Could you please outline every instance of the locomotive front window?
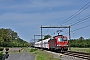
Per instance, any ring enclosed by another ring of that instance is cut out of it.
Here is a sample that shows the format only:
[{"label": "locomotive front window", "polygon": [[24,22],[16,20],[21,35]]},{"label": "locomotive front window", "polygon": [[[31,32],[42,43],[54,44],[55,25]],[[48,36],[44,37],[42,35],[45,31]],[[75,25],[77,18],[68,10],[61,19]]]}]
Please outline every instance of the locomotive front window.
[{"label": "locomotive front window", "polygon": [[63,41],[66,41],[66,38],[63,38]]},{"label": "locomotive front window", "polygon": [[58,41],[61,42],[62,40],[62,38],[58,38]]},{"label": "locomotive front window", "polygon": [[59,42],[66,41],[66,38],[58,38],[58,40]]}]

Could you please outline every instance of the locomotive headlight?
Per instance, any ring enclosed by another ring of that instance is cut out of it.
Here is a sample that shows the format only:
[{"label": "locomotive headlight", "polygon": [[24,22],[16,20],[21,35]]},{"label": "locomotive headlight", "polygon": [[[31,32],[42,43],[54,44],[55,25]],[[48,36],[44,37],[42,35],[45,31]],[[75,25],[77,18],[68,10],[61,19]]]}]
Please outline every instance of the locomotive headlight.
[{"label": "locomotive headlight", "polygon": [[59,43],[57,46],[61,46]]},{"label": "locomotive headlight", "polygon": [[64,46],[68,46],[66,43]]}]

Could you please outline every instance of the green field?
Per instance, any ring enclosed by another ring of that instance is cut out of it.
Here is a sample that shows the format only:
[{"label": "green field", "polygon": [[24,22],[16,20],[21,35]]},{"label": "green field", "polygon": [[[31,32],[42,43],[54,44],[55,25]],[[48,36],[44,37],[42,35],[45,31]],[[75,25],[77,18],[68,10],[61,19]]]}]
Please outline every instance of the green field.
[{"label": "green field", "polygon": [[72,46],[71,51],[75,51],[80,52],[90,53],[90,48],[73,48]]}]

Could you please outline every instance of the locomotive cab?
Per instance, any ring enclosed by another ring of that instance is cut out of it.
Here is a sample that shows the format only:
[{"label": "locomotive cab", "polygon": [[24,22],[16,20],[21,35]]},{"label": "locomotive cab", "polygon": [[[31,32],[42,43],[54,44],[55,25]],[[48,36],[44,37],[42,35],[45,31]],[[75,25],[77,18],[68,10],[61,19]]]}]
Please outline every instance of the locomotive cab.
[{"label": "locomotive cab", "polygon": [[68,49],[68,41],[67,37],[62,35],[59,35],[55,37],[56,43],[56,49],[62,51],[67,51]]}]

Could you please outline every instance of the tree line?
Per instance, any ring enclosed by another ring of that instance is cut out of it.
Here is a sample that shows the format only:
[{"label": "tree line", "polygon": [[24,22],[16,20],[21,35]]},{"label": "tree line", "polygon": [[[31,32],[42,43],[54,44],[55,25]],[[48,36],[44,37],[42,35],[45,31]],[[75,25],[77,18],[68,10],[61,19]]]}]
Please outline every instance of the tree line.
[{"label": "tree line", "polygon": [[86,39],[85,39],[82,37],[78,38],[80,39],[73,39],[69,40],[69,43],[71,47],[76,47],[85,48],[89,48],[90,46],[90,38]]},{"label": "tree line", "polygon": [[19,37],[17,32],[16,32],[11,29],[9,29],[1,28],[0,31],[0,47],[24,47],[29,46],[29,43]]}]

